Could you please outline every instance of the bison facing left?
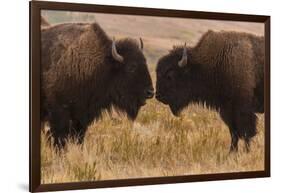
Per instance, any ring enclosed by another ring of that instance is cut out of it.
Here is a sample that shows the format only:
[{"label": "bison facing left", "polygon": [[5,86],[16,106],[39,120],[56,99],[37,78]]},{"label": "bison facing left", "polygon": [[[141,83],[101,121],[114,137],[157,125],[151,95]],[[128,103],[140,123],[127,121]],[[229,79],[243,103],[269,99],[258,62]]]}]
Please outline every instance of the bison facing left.
[{"label": "bison facing left", "polygon": [[176,47],[168,54],[159,59],[157,67],[156,98],[163,103],[169,105],[171,110],[174,115],[178,115],[180,111],[191,103],[195,103],[204,104],[213,109],[218,111],[222,119],[229,128],[231,137],[231,151],[237,151],[239,139],[244,139],[246,143],[246,147],[249,151],[250,140],[256,135],[256,117],[255,113],[264,113],[264,49],[265,51],[264,37],[256,36],[248,33],[230,32],[219,32],[207,31],[193,48],[184,46]]},{"label": "bison facing left", "polygon": [[49,121],[51,134],[54,138],[54,144],[60,147],[64,146],[67,137],[78,137],[78,142],[82,142],[88,126],[92,121],[100,118],[102,110],[109,110],[114,107],[121,111],[126,113],[131,120],[135,119],[139,110],[145,103],[146,99],[153,97],[153,89],[145,58],[142,52],[143,44],[141,40],[140,45],[135,41],[131,39],[123,39],[116,42],[110,39],[98,24],[62,24],[43,30],[41,35],[42,55],[41,59],[42,65],[42,103],[43,109],[41,113],[42,119]]}]

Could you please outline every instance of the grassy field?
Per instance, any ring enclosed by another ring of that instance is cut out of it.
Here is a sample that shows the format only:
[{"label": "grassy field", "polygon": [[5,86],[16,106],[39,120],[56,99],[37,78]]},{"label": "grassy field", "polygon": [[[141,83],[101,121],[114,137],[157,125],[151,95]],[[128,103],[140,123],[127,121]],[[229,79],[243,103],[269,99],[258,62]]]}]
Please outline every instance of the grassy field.
[{"label": "grassy field", "polygon": [[227,128],[216,113],[195,105],[190,107],[183,112],[181,117],[177,118],[173,116],[168,108],[162,105],[153,98],[144,106],[135,122],[130,122],[122,115],[110,115],[104,112],[103,119],[91,125],[88,131],[83,145],[78,145],[73,141],[70,140],[65,150],[61,153],[57,153],[54,148],[46,142],[48,136],[42,132],[41,156],[42,166],[41,174],[43,183],[68,182],[81,181],[145,177],[198,174],[230,172],[264,170],[264,134],[263,115],[259,115],[258,132],[252,143],[251,152],[245,152],[244,143],[239,144],[240,148],[238,152],[229,154],[230,136]]},{"label": "grassy field", "polygon": [[[59,153],[47,142],[49,136],[43,132],[41,136],[41,183],[53,183],[100,180],[181,175],[216,173],[264,170],[264,118],[263,114],[258,115],[258,133],[252,142],[251,152],[246,153],[243,142],[239,143],[239,152],[229,154],[230,138],[228,129],[216,112],[206,109],[201,106],[193,105],[184,110],[180,117],[174,117],[168,107],[151,98],[140,111],[138,117],[134,122],[130,122],[125,115],[114,113],[110,115],[104,111],[102,119],[94,123],[89,127],[83,145],[78,145],[70,139],[65,149]],[[263,24],[218,21],[169,19],[158,18],[121,16],[113,16],[101,14],[89,15],[65,14],[63,19],[61,13],[55,13],[42,12],[45,18],[52,24],[64,22],[76,22],[81,20],[86,22],[97,21],[110,36],[114,36],[118,38],[127,37],[137,38],[141,36],[144,41],[144,51],[153,80],[155,84],[155,65],[159,57],[167,52],[175,44],[183,44],[186,40],[189,45],[194,45],[202,34],[209,29],[218,30],[232,30],[250,32],[256,34],[263,34]],[[48,129],[47,123],[44,128]]]}]

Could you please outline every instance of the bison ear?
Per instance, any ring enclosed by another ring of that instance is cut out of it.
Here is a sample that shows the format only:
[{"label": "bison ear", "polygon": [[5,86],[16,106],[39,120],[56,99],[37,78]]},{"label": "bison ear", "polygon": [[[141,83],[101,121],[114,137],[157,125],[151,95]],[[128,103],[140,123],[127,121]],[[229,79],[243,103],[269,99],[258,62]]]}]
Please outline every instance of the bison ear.
[{"label": "bison ear", "polygon": [[187,53],[186,42],[183,48],[183,51],[181,60],[178,62],[178,66],[181,67],[183,67],[187,65],[188,60],[187,55]]},{"label": "bison ear", "polygon": [[121,63],[125,62],[124,61],[124,59],[117,51],[115,40],[114,36],[112,42],[112,55],[115,60]]}]

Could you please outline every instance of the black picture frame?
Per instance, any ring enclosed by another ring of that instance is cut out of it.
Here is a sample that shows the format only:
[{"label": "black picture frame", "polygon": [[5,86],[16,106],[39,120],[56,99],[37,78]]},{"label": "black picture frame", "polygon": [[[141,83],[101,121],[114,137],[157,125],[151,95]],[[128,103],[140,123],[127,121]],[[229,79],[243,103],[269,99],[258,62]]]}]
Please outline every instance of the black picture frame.
[{"label": "black picture frame", "polygon": [[[30,165],[30,192],[50,191],[67,190],[112,187],[143,185],[190,182],[201,181],[224,180],[233,179],[270,177],[270,16],[260,15],[252,15],[225,13],[175,10],[131,7],[82,4],[35,1],[29,2],[30,16],[30,35],[29,33],[30,45],[29,49],[30,51],[30,81],[29,79],[30,87],[30,117]],[[205,19],[217,20],[240,21],[257,22],[265,24],[265,31],[264,31],[266,43],[265,50],[265,80],[264,84],[265,88],[265,136],[265,156],[264,171],[257,171],[230,173],[181,176],[157,177],[132,179],[112,180],[85,182],[64,183],[52,184],[40,184],[40,130],[41,125],[40,118],[40,30],[40,11],[43,10],[58,10],[71,11],[88,12],[105,13],[120,14],[139,15],[184,18]]]}]

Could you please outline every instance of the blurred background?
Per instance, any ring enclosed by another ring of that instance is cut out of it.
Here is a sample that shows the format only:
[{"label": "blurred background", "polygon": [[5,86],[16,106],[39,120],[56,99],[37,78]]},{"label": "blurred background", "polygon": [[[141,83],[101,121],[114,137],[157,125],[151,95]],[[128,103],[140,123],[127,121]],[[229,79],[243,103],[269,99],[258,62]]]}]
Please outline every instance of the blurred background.
[{"label": "blurred background", "polygon": [[63,23],[90,23],[95,22],[99,23],[109,36],[118,38],[129,37],[138,39],[140,36],[144,42],[144,50],[148,63],[149,67],[154,67],[158,58],[167,53],[175,45],[180,45],[186,43],[191,46],[195,44],[202,35],[204,33],[210,29],[216,31],[224,30],[229,31],[241,31],[260,35],[264,35],[264,25],[260,23],[238,22],[194,19],[171,18],[148,16],[135,16],[129,15],[107,14],[63,11],[55,11],[43,10],[41,13],[44,18],[52,25]]}]

